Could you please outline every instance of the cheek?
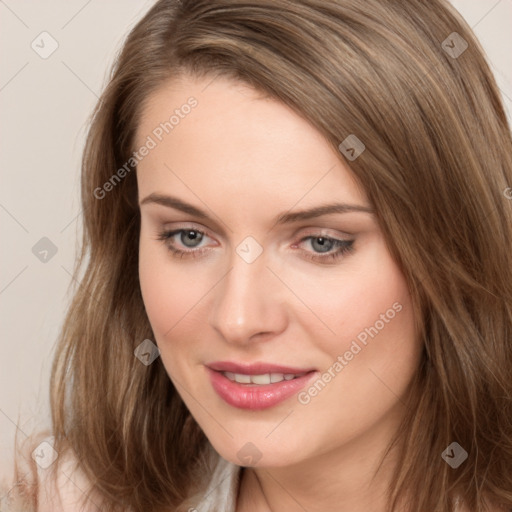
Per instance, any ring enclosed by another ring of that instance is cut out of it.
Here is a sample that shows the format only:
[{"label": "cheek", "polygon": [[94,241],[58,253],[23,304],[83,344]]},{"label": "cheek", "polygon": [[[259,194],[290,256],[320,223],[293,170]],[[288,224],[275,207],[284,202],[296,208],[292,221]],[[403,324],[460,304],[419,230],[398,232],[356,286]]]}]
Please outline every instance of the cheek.
[{"label": "cheek", "polygon": [[167,267],[162,260],[161,250],[155,248],[142,240],[139,252],[139,277],[142,295],[147,314],[154,332],[159,333],[171,327],[169,313],[174,310],[180,304],[177,300],[177,289],[173,286],[172,288],[168,286]]},{"label": "cheek", "polygon": [[325,427],[325,437],[334,447],[341,438],[347,439],[360,434],[396,410],[401,410],[399,400],[405,393],[420,362],[422,346],[415,331],[414,314],[410,294],[404,277],[390,257],[380,254],[373,264],[364,266],[364,271],[350,273],[340,283],[338,289],[328,294],[310,296],[312,301],[316,300],[316,309],[335,334],[321,328],[323,336],[314,335],[318,322],[302,323],[303,329],[307,329],[316,346],[324,355],[320,378],[297,397],[304,410],[303,423],[309,429]]},{"label": "cheek", "polygon": [[142,295],[148,317],[154,333],[157,338],[157,342],[161,342],[163,337],[170,331],[181,317],[185,315],[187,305],[193,298],[193,287],[187,286],[183,275],[172,271],[171,256],[167,251],[163,243],[155,243],[142,233],[139,252],[139,277]]},{"label": "cheek", "polygon": [[392,259],[383,242],[379,240],[354,257],[345,261],[337,268],[327,269],[321,273],[289,277],[295,284],[294,290],[313,314],[300,315],[298,320],[304,329],[315,335],[316,343],[323,351],[335,356],[349,350],[352,340],[359,340],[361,345],[376,337],[392,339],[397,343],[399,339],[414,339],[411,298],[405,279],[396,264]]},{"label": "cheek", "polygon": [[[198,318],[203,314],[209,291],[212,287],[210,275],[202,275],[186,271],[177,265],[163,243],[159,244],[142,236],[139,251],[139,276],[141,291],[146,311],[155,337],[155,341],[160,350],[163,363],[169,373],[177,371],[174,365],[193,360],[193,351],[197,346],[196,341],[200,339],[205,323]],[[191,353],[184,357],[174,357],[185,352]]]}]

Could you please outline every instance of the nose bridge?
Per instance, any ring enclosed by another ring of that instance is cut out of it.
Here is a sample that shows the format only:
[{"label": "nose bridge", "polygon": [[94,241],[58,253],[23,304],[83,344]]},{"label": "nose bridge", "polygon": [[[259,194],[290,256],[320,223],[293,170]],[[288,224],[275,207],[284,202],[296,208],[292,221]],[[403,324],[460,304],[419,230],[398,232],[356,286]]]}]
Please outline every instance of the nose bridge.
[{"label": "nose bridge", "polygon": [[243,254],[233,253],[230,270],[217,288],[210,321],[211,325],[220,333],[226,341],[243,343],[248,341],[257,334],[275,334],[283,330],[286,324],[285,312],[282,303],[279,305],[279,294],[275,287],[275,278],[267,268],[265,259],[262,254],[253,261],[244,259]]}]

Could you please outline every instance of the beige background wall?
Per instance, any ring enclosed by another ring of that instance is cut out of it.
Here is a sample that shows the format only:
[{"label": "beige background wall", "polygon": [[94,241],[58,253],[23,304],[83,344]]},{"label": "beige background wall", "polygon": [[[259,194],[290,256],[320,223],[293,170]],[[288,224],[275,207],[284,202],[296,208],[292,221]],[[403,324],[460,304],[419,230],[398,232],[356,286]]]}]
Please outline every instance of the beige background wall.
[{"label": "beige background wall", "polygon": [[[71,278],[76,241],[79,236],[80,207],[78,199],[79,164],[84,135],[84,125],[105,82],[107,70],[124,36],[153,2],[138,0],[50,0],[42,1],[0,0],[0,164],[2,184],[0,191],[1,264],[0,269],[0,480],[11,457],[15,430],[19,427],[21,438],[39,426],[49,425],[48,402],[48,378],[56,339],[70,298],[67,291]],[[489,56],[510,118],[512,114],[512,32],[509,25],[512,18],[512,0],[453,0],[454,4],[474,29]]]}]

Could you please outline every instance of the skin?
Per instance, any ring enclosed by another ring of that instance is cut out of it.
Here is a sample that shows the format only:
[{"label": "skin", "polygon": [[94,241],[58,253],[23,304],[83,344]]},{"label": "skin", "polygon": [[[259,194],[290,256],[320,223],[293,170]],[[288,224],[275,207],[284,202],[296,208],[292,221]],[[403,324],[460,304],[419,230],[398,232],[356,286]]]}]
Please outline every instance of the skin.
[{"label": "skin", "polygon": [[[167,83],[148,98],[137,133],[137,146],[192,95],[199,103],[138,165],[137,176],[140,203],[152,193],[171,195],[208,213],[207,219],[154,203],[141,204],[140,281],[145,306],[166,371],[189,409],[218,453],[229,461],[242,466],[236,453],[249,441],[262,453],[256,465],[244,471],[236,511],[382,511],[394,458],[389,459],[370,485],[371,477],[406,408],[402,401],[419,363],[422,348],[414,329],[412,301],[403,274],[391,257],[375,215],[361,212],[336,213],[282,225],[274,223],[278,215],[336,202],[372,207],[344,160],[310,124],[286,106],[228,78],[203,79],[186,76]],[[402,308],[306,406],[294,396],[267,410],[251,411],[234,408],[219,397],[211,386],[204,364],[215,361],[266,362],[318,370],[317,378],[348,350],[358,334],[373,325],[396,302]],[[353,240],[353,249],[336,260],[318,261],[318,237]],[[196,229],[207,233],[196,248],[188,248],[179,234],[164,242],[157,237],[165,229]],[[250,265],[236,253],[236,247],[249,235],[264,249],[261,255]],[[202,252],[196,257],[175,257],[168,246]]]}]

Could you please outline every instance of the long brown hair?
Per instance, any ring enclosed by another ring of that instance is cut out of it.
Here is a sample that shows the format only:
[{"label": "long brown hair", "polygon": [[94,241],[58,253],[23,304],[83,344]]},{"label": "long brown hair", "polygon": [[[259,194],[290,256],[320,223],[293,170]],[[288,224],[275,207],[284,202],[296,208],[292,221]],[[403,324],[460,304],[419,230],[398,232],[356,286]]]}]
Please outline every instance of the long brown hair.
[{"label": "long brown hair", "polygon": [[[290,106],[320,131],[338,152],[339,143],[354,134],[366,147],[358,158],[346,162],[364,189],[376,211],[389,248],[406,277],[414,301],[416,320],[425,348],[407,403],[406,417],[391,446],[399,450],[400,457],[389,493],[389,510],[396,510],[403,500],[412,511],[454,511],[454,497],[460,494],[471,511],[483,511],[486,499],[512,508],[512,189],[512,140],[499,92],[480,44],[459,14],[444,0],[404,0],[159,0],[131,31],[116,61],[111,78],[95,110],[87,138],[82,167],[83,243],[74,274],[79,283],[63,327],[51,377],[51,411],[56,450],[70,449],[104,501],[102,510],[182,510],[188,497],[200,491],[211,470],[211,446],[172,385],[159,358],[147,367],[134,356],[134,349],[145,339],[154,339],[141,296],[138,278],[139,215],[133,138],[146,100],[163,82],[186,72],[196,76],[226,76],[242,81]],[[468,452],[468,460],[454,470],[440,456],[455,441]],[[121,167],[126,170],[102,198],[98,193]]]}]

